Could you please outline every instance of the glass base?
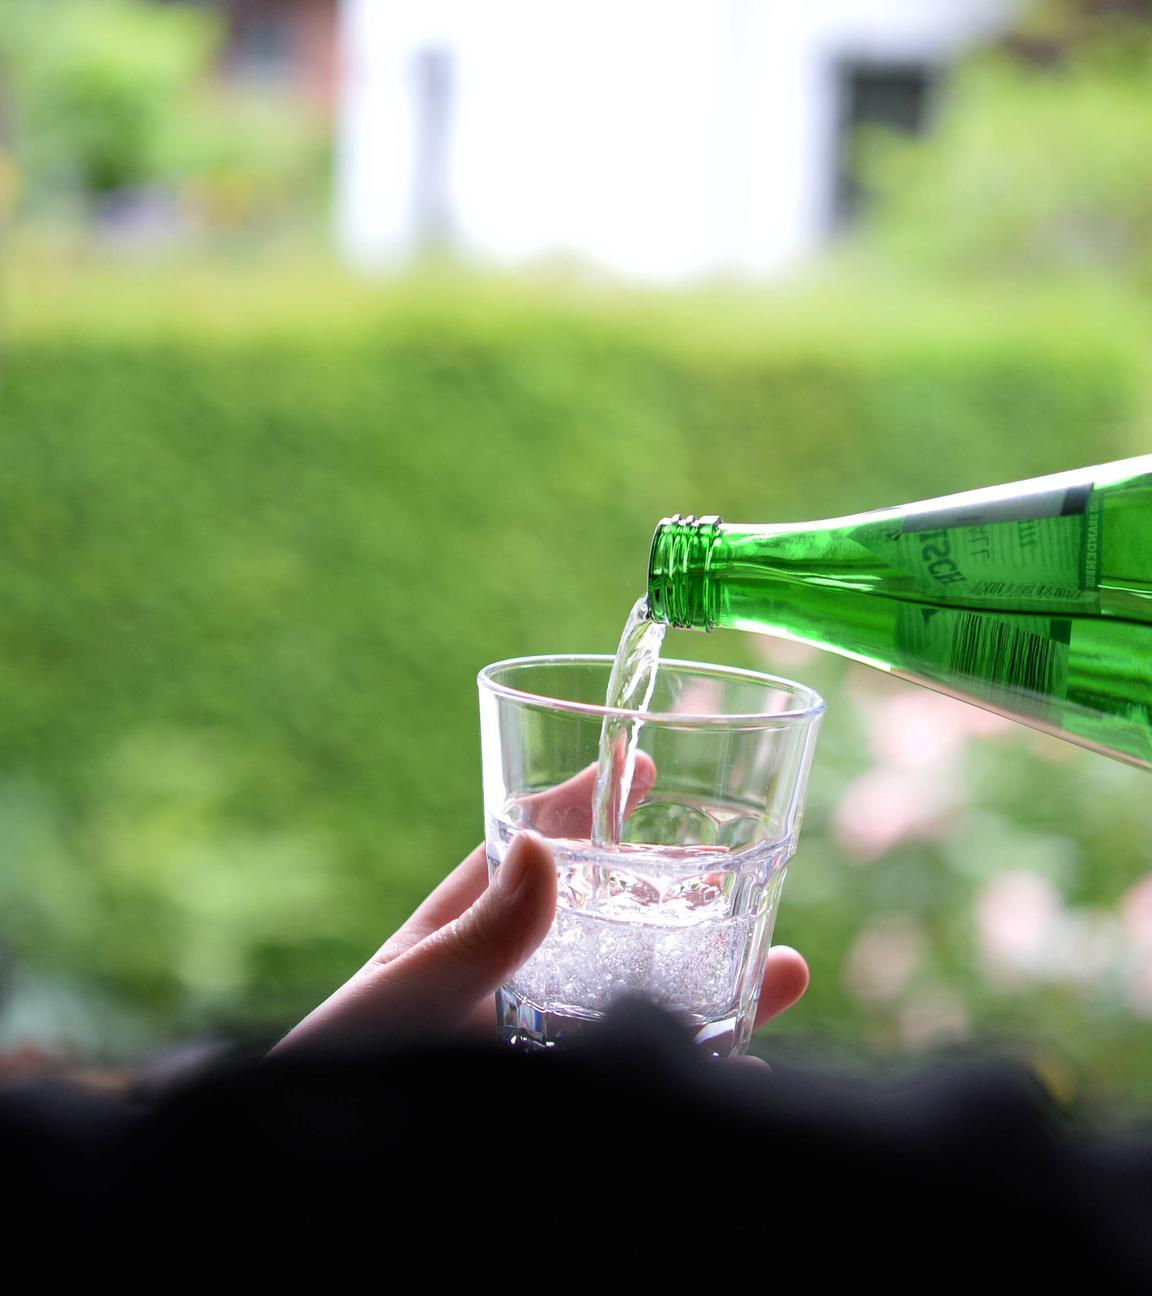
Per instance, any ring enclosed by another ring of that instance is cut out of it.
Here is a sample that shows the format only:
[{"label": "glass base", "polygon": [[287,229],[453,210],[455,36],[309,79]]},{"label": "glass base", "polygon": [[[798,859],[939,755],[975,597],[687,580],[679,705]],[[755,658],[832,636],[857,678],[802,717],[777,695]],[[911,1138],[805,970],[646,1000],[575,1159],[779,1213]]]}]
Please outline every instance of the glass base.
[{"label": "glass base", "polygon": [[[541,1007],[505,986],[496,992],[497,1027],[499,1035],[505,1042],[518,1049],[545,1052],[569,1046],[594,1032],[604,1015],[599,1013],[582,1014]],[[735,1013],[709,1022],[686,1021],[692,1040],[711,1056],[722,1058],[742,1054],[746,1051],[751,1031],[751,1019]]]}]

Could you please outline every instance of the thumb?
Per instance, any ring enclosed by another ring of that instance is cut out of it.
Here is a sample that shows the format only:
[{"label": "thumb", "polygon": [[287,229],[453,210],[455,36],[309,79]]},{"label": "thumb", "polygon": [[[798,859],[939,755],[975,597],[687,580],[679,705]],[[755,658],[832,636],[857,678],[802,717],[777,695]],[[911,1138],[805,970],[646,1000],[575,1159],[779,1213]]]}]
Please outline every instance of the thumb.
[{"label": "thumb", "polygon": [[531,832],[521,832],[514,840],[487,889],[466,911],[378,970],[377,1001],[381,1017],[387,1017],[394,1029],[425,1031],[452,1027],[464,1021],[483,998],[492,994],[529,958],[545,937],[555,916],[557,879],[554,856],[542,838]]},{"label": "thumb", "polygon": [[535,833],[521,832],[513,842],[489,886],[467,910],[396,957],[382,962],[371,961],[275,1046],[274,1055],[304,1047],[353,1043],[362,1049],[403,1034],[439,1032],[459,1025],[531,955],[546,935],[556,912],[557,878],[553,853]]}]

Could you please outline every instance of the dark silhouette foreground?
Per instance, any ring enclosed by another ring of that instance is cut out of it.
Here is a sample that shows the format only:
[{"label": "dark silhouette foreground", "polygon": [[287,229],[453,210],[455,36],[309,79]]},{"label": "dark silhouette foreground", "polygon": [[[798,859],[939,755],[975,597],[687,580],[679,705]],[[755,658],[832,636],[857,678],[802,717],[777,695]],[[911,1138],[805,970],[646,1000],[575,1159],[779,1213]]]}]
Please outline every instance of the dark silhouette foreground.
[{"label": "dark silhouette foreground", "polygon": [[379,1281],[408,1289],[395,1266],[417,1261],[426,1277],[461,1265],[464,1273],[558,1273],[627,1263],[652,1277],[707,1272],[716,1283],[780,1279],[822,1290],[824,1282],[978,1280],[999,1291],[1003,1281],[1091,1281],[1093,1293],[1136,1289],[1152,1278],[1152,1143],[1067,1129],[1027,1072],[999,1066],[958,1067],[896,1084],[708,1062],[669,1016],[640,1004],[617,1008],[595,1042],[567,1056],[521,1056],[497,1044],[424,1040],[364,1052],[363,1040],[271,1057],[222,1060],[166,1083],[109,1095],[40,1079],[0,1087],[0,1136],[10,1249],[43,1225],[59,1246],[47,1261],[163,1247],[166,1260],[197,1257],[223,1238],[241,1242],[269,1273],[290,1270],[325,1250],[374,1252]]}]

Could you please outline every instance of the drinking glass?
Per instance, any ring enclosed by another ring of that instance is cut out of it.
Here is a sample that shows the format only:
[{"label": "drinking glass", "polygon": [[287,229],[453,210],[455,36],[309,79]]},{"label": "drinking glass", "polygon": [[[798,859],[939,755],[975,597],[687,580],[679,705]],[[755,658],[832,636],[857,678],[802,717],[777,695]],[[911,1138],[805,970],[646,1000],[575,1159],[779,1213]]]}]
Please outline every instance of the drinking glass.
[{"label": "drinking glass", "polygon": [[[813,689],[754,671],[662,659],[648,709],[641,713],[604,706],[613,659],[609,655],[523,657],[487,666],[479,675],[484,806],[489,873],[494,875],[517,832],[529,828],[548,841],[559,873],[556,919],[542,945],[496,995],[501,1036],[517,1047],[549,1050],[585,1033],[620,995],[641,996],[669,1010],[687,1024],[697,1042],[718,1057],[743,1052],[748,1045],[786,866],[796,847],[811,760],[824,704]],[[638,725],[637,775],[618,844],[605,847],[592,841],[592,803],[598,756],[604,725]]]}]

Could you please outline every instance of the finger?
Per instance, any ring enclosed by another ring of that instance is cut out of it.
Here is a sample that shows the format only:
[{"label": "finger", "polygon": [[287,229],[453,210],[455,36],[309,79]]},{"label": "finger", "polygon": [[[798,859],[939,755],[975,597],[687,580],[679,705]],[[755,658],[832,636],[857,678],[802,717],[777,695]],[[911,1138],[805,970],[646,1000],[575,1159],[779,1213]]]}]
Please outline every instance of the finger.
[{"label": "finger", "polygon": [[742,1054],[729,1057],[723,1060],[727,1066],[734,1067],[751,1072],[759,1072],[765,1074],[771,1074],[771,1066],[766,1060],[751,1054]]},{"label": "finger", "polygon": [[808,986],[810,977],[807,963],[797,951],[787,946],[775,946],[769,953],[755,1020],[755,1028],[785,1011],[801,998]]},{"label": "finger", "polygon": [[274,1050],[353,1039],[359,1047],[400,1035],[448,1030],[467,1020],[483,998],[493,995],[544,939],[555,914],[557,875],[552,853],[541,839],[530,833],[518,834],[488,889],[462,914],[387,962],[373,961],[300,1024]]},{"label": "finger", "polygon": [[488,870],[485,844],[480,844],[445,878],[416,909],[397,932],[386,941],[373,957],[373,962],[384,963],[413,946],[432,932],[458,917],[479,898],[488,883]]},{"label": "finger", "polygon": [[[484,891],[489,879],[485,847],[481,843],[435,889],[374,955],[374,962],[386,963],[412,947],[431,933],[460,916]],[[591,835],[592,801],[598,768],[591,764],[579,774],[552,789],[520,799],[523,826],[551,837],[587,837]],[[625,813],[629,815],[654,784],[656,773],[652,757],[637,751],[632,783]]]},{"label": "finger", "polygon": [[481,1001],[491,997],[533,953],[547,935],[556,913],[557,873],[553,854],[544,841],[532,832],[518,834],[484,894],[456,920],[441,928],[390,966],[395,980],[407,982],[408,1011],[415,1013],[417,1022],[439,1019],[442,1025],[455,1025],[467,1018]]},{"label": "finger", "polygon": [[469,1015],[462,1024],[463,1029],[472,1034],[490,1038],[496,1033],[497,1024],[496,999],[492,996],[486,996]]},{"label": "finger", "polygon": [[[521,809],[523,825],[545,836],[584,839],[592,835],[592,805],[597,775],[597,765],[589,765],[577,775],[547,791],[519,798],[517,804]],[[655,763],[647,753],[637,751],[632,782],[624,815],[630,814],[655,783],[656,775]]]}]

